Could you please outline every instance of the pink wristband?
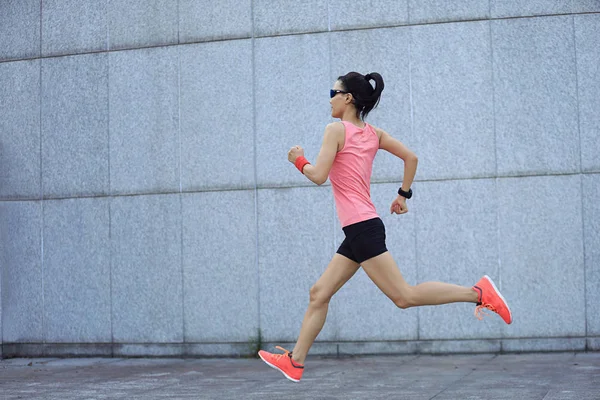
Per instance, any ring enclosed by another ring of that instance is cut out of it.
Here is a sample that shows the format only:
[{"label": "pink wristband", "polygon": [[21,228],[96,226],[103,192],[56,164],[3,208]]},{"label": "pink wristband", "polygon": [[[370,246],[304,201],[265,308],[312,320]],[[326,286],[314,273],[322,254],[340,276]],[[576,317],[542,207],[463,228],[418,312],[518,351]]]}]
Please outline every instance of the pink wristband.
[{"label": "pink wristband", "polygon": [[299,156],[298,158],[297,156],[295,163],[294,163],[296,167],[300,172],[304,174],[303,171],[303,169],[306,164],[310,164],[308,160],[303,156]]}]

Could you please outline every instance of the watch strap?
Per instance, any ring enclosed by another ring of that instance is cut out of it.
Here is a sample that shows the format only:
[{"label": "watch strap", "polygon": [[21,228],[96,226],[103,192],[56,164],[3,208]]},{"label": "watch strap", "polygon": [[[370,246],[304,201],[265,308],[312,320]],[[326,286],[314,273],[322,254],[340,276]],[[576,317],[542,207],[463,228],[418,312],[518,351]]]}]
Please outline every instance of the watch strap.
[{"label": "watch strap", "polygon": [[407,192],[403,190],[401,189],[403,188],[399,188],[398,190],[398,194],[401,196],[405,197],[406,199],[410,199],[412,196],[413,195],[412,188],[409,188],[409,191]]}]

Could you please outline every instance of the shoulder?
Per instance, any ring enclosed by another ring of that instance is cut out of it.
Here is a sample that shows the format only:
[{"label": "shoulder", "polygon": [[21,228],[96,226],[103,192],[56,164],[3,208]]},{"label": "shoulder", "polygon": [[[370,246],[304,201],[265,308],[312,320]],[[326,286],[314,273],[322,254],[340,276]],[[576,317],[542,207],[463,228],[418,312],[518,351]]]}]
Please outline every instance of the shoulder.
[{"label": "shoulder", "polygon": [[324,134],[326,138],[334,138],[339,141],[339,140],[344,138],[345,136],[345,125],[341,122],[334,122],[329,124],[328,124],[325,129],[325,133]]},{"label": "shoulder", "polygon": [[375,131],[379,139],[380,141],[382,137],[388,133],[384,131],[384,130],[373,125],[370,125]]},{"label": "shoulder", "polygon": [[327,125],[325,129],[324,138],[324,142],[331,143],[332,147],[335,144],[338,152],[343,148],[345,141],[345,126],[342,122],[338,122],[334,122]]},{"label": "shoulder", "polygon": [[337,134],[346,132],[345,131],[345,125],[340,121],[339,121],[328,124],[325,129],[326,135],[329,131],[329,133],[337,133]]}]

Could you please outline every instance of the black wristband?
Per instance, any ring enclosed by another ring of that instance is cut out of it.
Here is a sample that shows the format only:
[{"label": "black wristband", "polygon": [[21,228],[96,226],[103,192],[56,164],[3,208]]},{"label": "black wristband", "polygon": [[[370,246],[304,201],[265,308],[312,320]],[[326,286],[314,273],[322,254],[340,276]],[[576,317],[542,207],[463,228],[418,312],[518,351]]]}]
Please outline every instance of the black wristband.
[{"label": "black wristband", "polygon": [[410,199],[412,196],[413,195],[412,188],[411,189],[410,187],[408,192],[403,191],[402,188],[399,188],[398,190],[398,194],[401,196],[405,197],[406,199]]}]

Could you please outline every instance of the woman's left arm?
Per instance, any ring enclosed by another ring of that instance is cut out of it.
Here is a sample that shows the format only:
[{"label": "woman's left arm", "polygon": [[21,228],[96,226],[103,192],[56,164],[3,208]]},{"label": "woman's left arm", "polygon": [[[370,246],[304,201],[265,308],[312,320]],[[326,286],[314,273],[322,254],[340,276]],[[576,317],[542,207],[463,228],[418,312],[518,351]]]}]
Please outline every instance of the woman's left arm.
[{"label": "woman's left arm", "polygon": [[[302,173],[310,180],[316,184],[320,185],[326,182],[336,154],[340,140],[345,133],[344,127],[341,122],[328,124],[325,129],[323,142],[315,164],[306,164],[303,168]],[[304,156],[304,150],[299,146],[294,146],[288,154],[288,160],[294,164],[298,157]]]}]

